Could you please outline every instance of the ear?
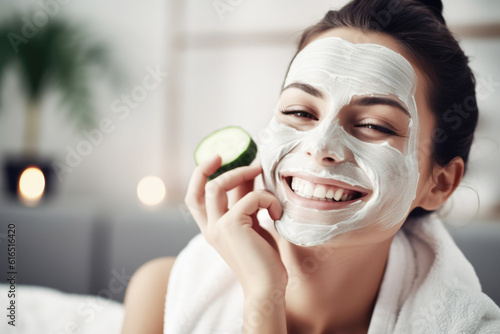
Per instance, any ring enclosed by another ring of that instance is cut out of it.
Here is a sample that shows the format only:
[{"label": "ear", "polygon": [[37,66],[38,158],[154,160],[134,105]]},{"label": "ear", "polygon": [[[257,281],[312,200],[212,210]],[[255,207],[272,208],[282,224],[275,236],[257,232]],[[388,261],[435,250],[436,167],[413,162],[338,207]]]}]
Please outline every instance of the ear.
[{"label": "ear", "polygon": [[433,182],[430,188],[430,192],[424,199],[420,206],[424,209],[430,211],[435,210],[442,206],[453,193],[459,185],[464,173],[464,163],[462,157],[456,157],[445,166],[436,165],[433,169],[431,182]]}]

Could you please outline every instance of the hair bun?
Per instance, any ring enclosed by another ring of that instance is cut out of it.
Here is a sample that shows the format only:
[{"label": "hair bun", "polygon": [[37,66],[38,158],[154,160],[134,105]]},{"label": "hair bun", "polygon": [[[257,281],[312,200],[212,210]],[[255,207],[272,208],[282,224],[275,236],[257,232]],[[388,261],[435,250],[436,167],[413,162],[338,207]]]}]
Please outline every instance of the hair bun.
[{"label": "hair bun", "polygon": [[446,23],[443,16],[443,5],[441,0],[418,0],[418,1],[432,10],[441,23],[446,24]]}]

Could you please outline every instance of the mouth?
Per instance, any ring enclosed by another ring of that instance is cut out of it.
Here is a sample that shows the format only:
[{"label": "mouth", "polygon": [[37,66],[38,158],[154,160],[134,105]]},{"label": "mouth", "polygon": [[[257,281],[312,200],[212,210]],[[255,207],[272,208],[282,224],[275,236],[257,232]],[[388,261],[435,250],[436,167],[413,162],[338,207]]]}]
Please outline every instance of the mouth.
[{"label": "mouth", "polygon": [[359,187],[352,186],[340,181],[335,180],[318,178],[307,175],[282,175],[288,197],[291,201],[303,206],[309,206],[321,210],[335,209],[343,207],[363,199],[368,196],[369,191]]}]

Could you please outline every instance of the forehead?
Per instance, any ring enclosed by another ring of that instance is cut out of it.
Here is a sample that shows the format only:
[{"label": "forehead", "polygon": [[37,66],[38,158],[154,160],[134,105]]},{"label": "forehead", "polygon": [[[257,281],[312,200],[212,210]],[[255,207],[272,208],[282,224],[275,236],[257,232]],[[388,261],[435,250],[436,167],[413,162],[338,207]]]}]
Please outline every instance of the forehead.
[{"label": "forehead", "polygon": [[384,46],[376,44],[354,44],[337,37],[325,37],[312,42],[297,54],[291,65],[285,81],[285,86],[295,82],[303,82],[321,88],[328,93],[333,94],[343,93],[348,94],[349,98],[356,94],[362,95],[377,94],[387,94],[396,95],[402,102],[409,103],[415,92],[416,84],[416,75],[411,65],[403,56]]}]

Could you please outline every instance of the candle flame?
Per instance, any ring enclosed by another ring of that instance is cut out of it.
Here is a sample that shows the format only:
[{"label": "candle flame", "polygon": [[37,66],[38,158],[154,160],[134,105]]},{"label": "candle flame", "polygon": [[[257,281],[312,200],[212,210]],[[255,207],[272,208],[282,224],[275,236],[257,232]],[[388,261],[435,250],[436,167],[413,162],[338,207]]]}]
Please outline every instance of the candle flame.
[{"label": "candle flame", "polygon": [[21,200],[27,205],[31,206],[36,205],[43,195],[45,187],[45,178],[43,172],[39,168],[35,167],[27,167],[23,172],[20,177],[19,182],[19,187],[18,192]]}]

